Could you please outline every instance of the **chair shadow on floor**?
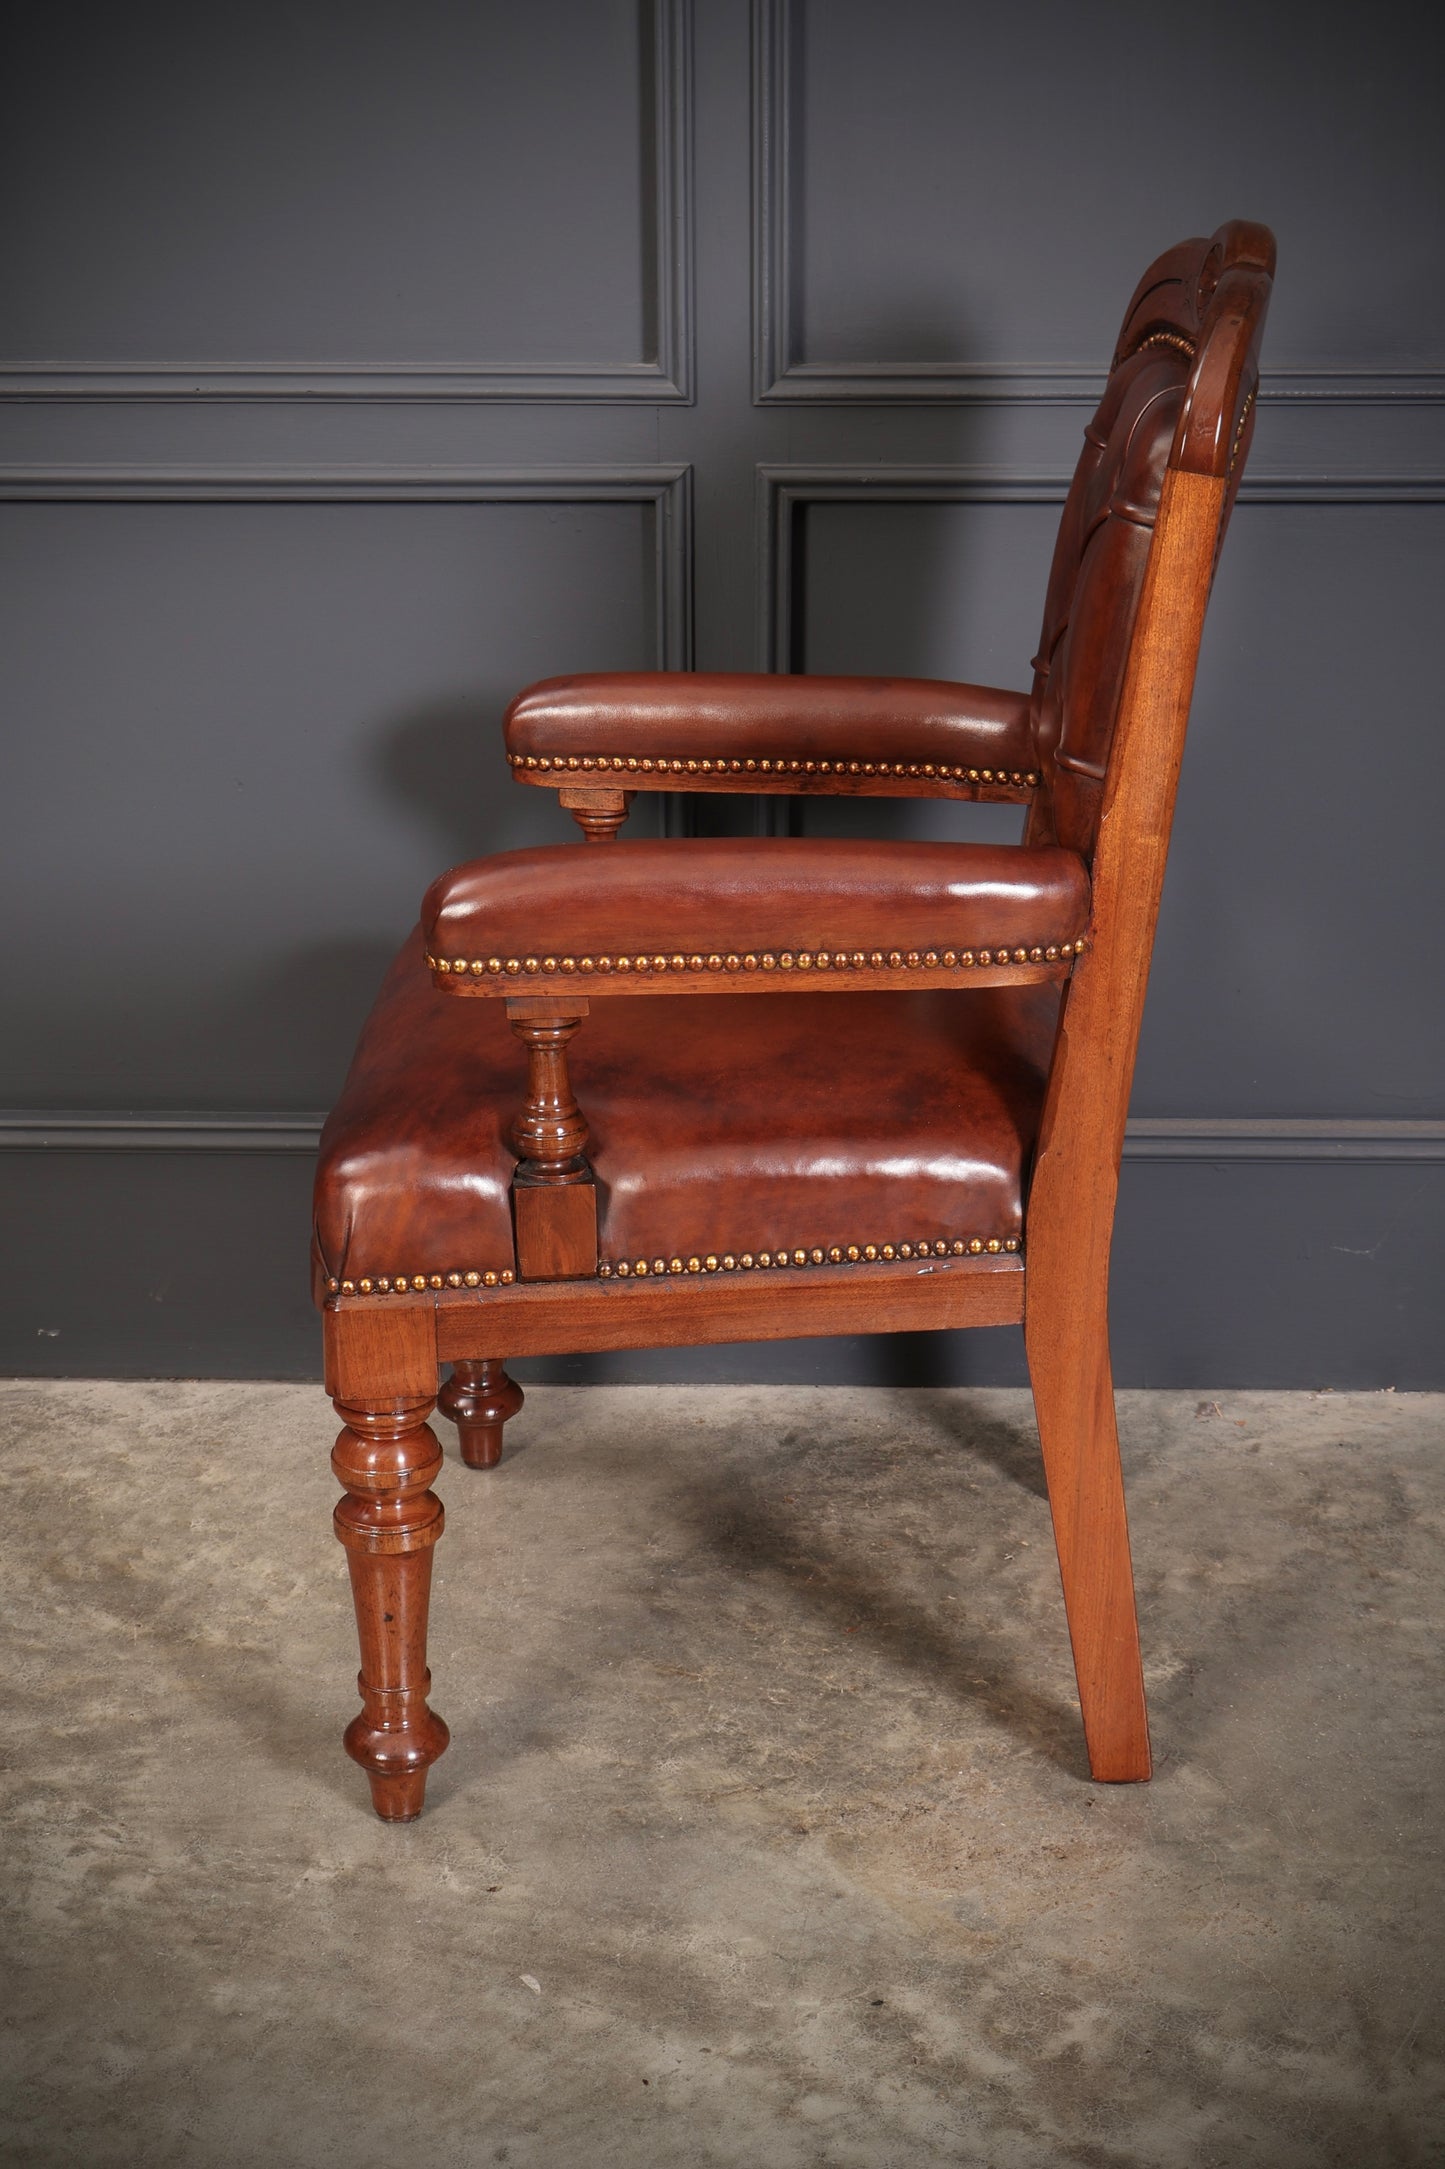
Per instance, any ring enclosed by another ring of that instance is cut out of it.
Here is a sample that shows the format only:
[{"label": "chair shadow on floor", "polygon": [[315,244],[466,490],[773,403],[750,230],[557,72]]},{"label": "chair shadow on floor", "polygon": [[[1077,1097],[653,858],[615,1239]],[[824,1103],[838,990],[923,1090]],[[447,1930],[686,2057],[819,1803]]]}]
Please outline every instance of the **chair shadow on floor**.
[{"label": "chair shadow on floor", "polygon": [[[362,1800],[325,1727],[318,1728],[317,1666],[294,1656],[293,1632],[284,1619],[270,1617],[254,1586],[258,1525],[252,1513],[240,1531],[225,1518],[223,1494],[202,1489],[186,1533],[187,1556],[169,1556],[163,1515],[145,1548],[133,1547],[108,1508],[109,1492],[71,1483],[64,1491],[66,1573],[80,1601],[117,1626],[110,1643],[115,1697],[128,1703],[141,1731],[152,1729],[165,1754],[198,1752],[185,1738],[187,1706],[200,1705],[202,1732],[227,1740],[226,1757],[277,1777],[287,1792],[304,1783],[334,1797]],[[323,1564],[325,1592],[334,1600],[337,1651],[351,1640],[344,1570],[325,1519],[331,1488],[325,1454],[336,1427],[317,1396],[313,1477],[304,1495],[315,1500],[305,1536],[273,1561],[276,1587],[289,1577],[295,1588],[316,1586]],[[129,1466],[140,1492],[171,1488],[170,1463],[136,1453]],[[235,1401],[197,1415],[195,1431],[212,1438],[218,1464],[228,1452],[227,1426]],[[217,1630],[217,1616],[249,1622],[243,1642]],[[227,1389],[232,1396],[288,1392],[285,1387],[236,1385]],[[200,1551],[221,1558],[214,1572],[201,1577],[193,1568]],[[349,1713],[344,1692],[325,1691],[339,1724]],[[274,1793],[259,1775],[252,1783]]]},{"label": "chair shadow on floor", "polygon": [[[802,1508],[732,1468],[694,1464],[681,1471],[672,1506],[700,1556],[725,1573],[754,1577],[795,1614],[959,1708],[971,1707],[1068,1778],[1088,1782],[1075,1706],[1038,1683],[1053,1660],[1021,1634],[1017,1642],[955,1601],[942,1609],[898,1588],[871,1526],[821,1533]],[[117,1532],[101,1500],[79,1486],[67,1495],[67,1552],[81,1583],[134,1632],[116,1645],[146,1652],[142,1670],[154,1667],[157,1702],[183,1730],[188,1701],[222,1722],[232,1754],[267,1772],[287,1793],[314,1787],[364,1816],[358,1776],[336,1754],[328,1712],[338,1728],[349,1712],[346,1694],[319,1690],[350,1641],[344,1570],[324,1522],[330,1488],[323,1461],[333,1427],[318,1405],[315,1447],[317,1483],[307,1486],[307,1516],[317,1541],[287,1555],[287,1571],[318,1588],[337,1646],[322,1662],[288,1660],[286,1622],[258,1623],[248,1649],[215,1635],[216,1602],[241,1604],[254,1563],[244,1543],[226,1559],[229,1592],[172,1570],[163,1554],[116,1568]],[[1255,1585],[1193,1588],[1184,1617],[1179,1594],[1142,1576],[1147,1644],[1175,1637],[1191,1652],[1188,1679],[1156,1693],[1156,1720],[1168,1759],[1189,1758],[1219,1701],[1209,1675],[1236,1672],[1243,1651],[1252,1653],[1251,1690],[1263,1698],[1290,1668],[1290,1651],[1313,1632],[1318,1556],[1293,1544]],[[908,1419],[913,1446],[954,1448],[960,1480],[956,1529],[967,1536],[967,1471],[996,1471],[1034,1501],[1041,1497],[1036,1440],[1023,1403],[1018,1424],[982,1410],[968,1391],[914,1390]],[[479,1801],[505,1780],[510,1761],[547,1745],[549,1692],[561,1693],[572,1663],[558,1648],[556,1677],[521,1676],[501,1688],[477,1731],[439,1764],[437,1797]],[[486,1514],[488,1476],[464,1470],[449,1452],[444,1497],[455,1522]],[[545,1398],[541,1393],[508,1440],[507,1465],[520,1461],[524,1438],[539,1465],[547,1458]],[[467,1648],[465,1590],[454,1591],[459,1654]],[[620,1585],[611,1600],[621,1611],[635,1598]],[[880,1436],[888,1435],[888,1397],[880,1397]],[[609,1424],[600,1417],[596,1445],[605,1452]],[[471,1649],[478,1670],[487,1655],[479,1637]],[[220,1416],[204,1416],[202,1426],[223,1434]],[[438,1436],[451,1448],[450,1425],[437,1423]],[[1240,1511],[1249,1472],[1240,1465]],[[211,1533],[225,1541],[224,1512]],[[1043,1519],[1020,1498],[1021,1516]]]},{"label": "chair shadow on floor", "polygon": [[[945,1612],[897,1587],[868,1526],[844,1538],[820,1533],[813,1518],[790,1511],[786,1495],[738,1484],[735,1470],[722,1470],[689,1483],[683,1508],[699,1542],[723,1568],[770,1584],[832,1633],[850,1635],[890,1667],[961,1704],[971,1704],[1072,1777],[1088,1780],[1077,1703],[1052,1695],[1031,1676],[1027,1651],[1022,1656],[999,1631],[969,1614],[958,1596]],[[970,1461],[995,1470],[1036,1500],[1045,1496],[1036,1432],[979,1410],[965,1393],[932,1391],[911,1395],[910,1430],[916,1438],[918,1401],[924,1404],[930,1428],[957,1451],[961,1474]],[[967,1500],[960,1497],[959,1522],[966,1528]]]},{"label": "chair shadow on floor", "polygon": [[1015,1485],[1038,1499],[1048,1499],[1038,1432],[1025,1405],[1019,1422],[990,1412],[968,1390],[919,1386],[911,1390],[914,1410],[924,1409],[940,1440],[987,1464]]}]

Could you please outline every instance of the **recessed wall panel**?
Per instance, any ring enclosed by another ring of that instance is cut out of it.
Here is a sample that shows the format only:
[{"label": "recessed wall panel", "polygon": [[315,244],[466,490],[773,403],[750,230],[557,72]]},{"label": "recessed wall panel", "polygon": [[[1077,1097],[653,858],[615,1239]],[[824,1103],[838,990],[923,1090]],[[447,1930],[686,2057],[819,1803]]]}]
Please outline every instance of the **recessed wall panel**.
[{"label": "recessed wall panel", "polygon": [[681,12],[667,0],[545,0],[524,8],[320,0],[303,8],[271,0],[239,10],[149,3],[138,7],[27,8],[12,29],[1,140],[5,199],[27,214],[7,221],[0,266],[7,302],[2,364],[20,376],[131,380],[182,393],[243,380],[244,390],[426,388],[429,377],[484,391],[489,379],[528,378],[533,394],[566,388],[566,379],[673,370],[676,193],[682,72],[674,68]]},{"label": "recessed wall panel", "polygon": [[1137,1114],[1234,1113],[1410,1119],[1445,1116],[1445,1002],[1441,1002],[1438,930],[1445,917],[1445,858],[1438,848],[1445,756],[1430,628],[1445,584],[1445,507],[1438,503],[1261,502],[1236,508],[1210,606],[1133,1102]]},{"label": "recessed wall panel", "polygon": [[[1445,513],[1438,504],[1244,502],[1235,511],[1206,633],[1133,1102],[1137,1116],[1423,1118],[1445,1116],[1445,1032],[1436,931],[1445,918],[1445,865],[1436,843],[1445,772],[1432,649],[1422,637],[1445,579]],[[807,669],[938,675],[1026,687],[1057,509],[1033,504],[823,502],[793,509],[794,657]],[[809,833],[1016,836],[1016,812],[855,800],[844,809],[809,802],[802,818]]]},{"label": "recessed wall panel", "polygon": [[499,722],[509,697],[529,680],[569,669],[651,667],[658,660],[652,503],[119,503],[9,504],[0,509],[7,572],[0,595],[10,746],[6,849],[0,874],[6,924],[30,934],[7,945],[2,1103],[13,1106],[306,1108],[329,1103],[388,956],[414,921],[426,884],[450,863],[501,848],[577,836],[548,793],[517,787],[505,762]]},{"label": "recessed wall panel", "polygon": [[1161,247],[1238,215],[1264,220],[1278,232],[1282,274],[1271,324],[1266,368],[1277,377],[1445,369],[1445,287],[1438,276],[1445,150],[1437,109],[1445,42],[1439,11],[1389,11],[1368,20],[1340,0],[1297,15],[1227,0],[1207,18],[1131,0],[1094,8],[1047,0],[1009,9],[964,8],[937,0],[899,0],[883,26],[874,0],[761,0],[759,23],[764,156],[761,220],[773,257],[763,311],[773,317],[762,376],[783,396],[910,396],[902,372],[920,372],[914,397],[965,392],[970,371],[1022,378],[1103,373],[1132,279]]}]

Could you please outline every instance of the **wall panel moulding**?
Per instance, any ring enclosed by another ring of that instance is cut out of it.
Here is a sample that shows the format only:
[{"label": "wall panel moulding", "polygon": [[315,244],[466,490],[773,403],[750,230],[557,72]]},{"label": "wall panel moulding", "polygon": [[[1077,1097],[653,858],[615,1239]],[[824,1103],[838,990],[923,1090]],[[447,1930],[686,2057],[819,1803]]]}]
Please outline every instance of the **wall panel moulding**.
[{"label": "wall panel moulding", "polygon": [[[757,658],[760,670],[795,669],[795,551],[798,514],[811,504],[1064,504],[1069,478],[950,466],[875,462],[863,467],[850,464],[765,464],[756,469]],[[1240,506],[1290,505],[1323,506],[1445,505],[1445,477],[1434,475],[1381,475],[1337,479],[1322,475],[1246,478],[1240,490]]]},{"label": "wall panel moulding", "polygon": [[[289,361],[243,357],[198,362],[168,355],[106,359],[0,355],[0,400],[193,401],[535,401],[692,403],[694,369],[693,248],[693,0],[641,0],[638,13],[638,117],[636,229],[641,291],[640,352],[632,359],[535,360],[525,354],[486,361],[359,360],[342,356]],[[475,270],[459,260],[447,278],[470,280]],[[546,64],[566,65],[565,38]],[[274,343],[285,344],[284,295]],[[548,232],[570,230],[554,208]],[[518,234],[515,247],[525,255],[526,235]]]},{"label": "wall panel moulding", "polygon": [[795,668],[795,550],[798,516],[809,504],[959,504],[982,503],[1063,505],[1068,483],[1064,476],[1024,476],[956,466],[874,463],[865,467],[841,463],[824,465],[762,464],[756,470],[757,657],[759,669],[787,671]]},{"label": "wall panel moulding", "polygon": [[0,467],[0,503],[349,504],[641,503],[653,507],[653,605],[658,669],[686,669],[692,664],[692,468],[687,465],[589,464],[563,468],[204,468],[176,465],[124,468]]},{"label": "wall panel moulding", "polygon": [[[1103,391],[1104,371],[1006,358],[958,361],[807,356],[802,331],[807,267],[801,232],[805,221],[803,155],[808,138],[801,0],[754,0],[753,131],[754,397],[759,404],[1043,403],[1094,406]],[[1260,389],[1261,403],[1445,404],[1445,370],[1391,365],[1354,367],[1267,365]],[[967,207],[960,209],[956,238],[958,252],[966,247]],[[1028,142],[1027,109],[1020,110],[1022,140]],[[960,125],[969,126],[966,103]]]},{"label": "wall panel moulding", "polygon": [[[1445,1120],[1226,1117],[1222,1118],[1134,1118],[1127,1127],[1124,1156],[1127,1162],[1191,1162],[1225,1166],[1244,1161],[1425,1164],[1445,1165]],[[320,1113],[174,1112],[0,1110],[0,1152],[85,1153],[244,1153],[314,1155],[324,1118]]]}]

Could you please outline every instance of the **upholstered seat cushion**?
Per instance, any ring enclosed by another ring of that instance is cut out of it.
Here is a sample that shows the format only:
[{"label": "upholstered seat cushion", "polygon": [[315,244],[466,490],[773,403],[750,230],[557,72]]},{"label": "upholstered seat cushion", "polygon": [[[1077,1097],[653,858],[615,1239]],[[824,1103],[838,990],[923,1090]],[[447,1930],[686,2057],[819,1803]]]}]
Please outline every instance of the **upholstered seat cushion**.
[{"label": "upholstered seat cushion", "polygon": [[[1056,985],[941,991],[656,996],[646,1000],[596,996],[569,1049],[574,1088],[593,1135],[589,1151],[598,1182],[600,1255],[605,1266],[695,1256],[753,1260],[835,1249],[949,1243],[1017,1246],[1023,1196],[1057,1016]],[[504,1140],[525,1096],[526,1060],[499,1002],[458,1001],[434,988],[416,935],[394,963],[323,1136],[316,1190],[316,1251],[321,1284],[495,1274],[515,1268],[508,1192],[515,1160]]]}]

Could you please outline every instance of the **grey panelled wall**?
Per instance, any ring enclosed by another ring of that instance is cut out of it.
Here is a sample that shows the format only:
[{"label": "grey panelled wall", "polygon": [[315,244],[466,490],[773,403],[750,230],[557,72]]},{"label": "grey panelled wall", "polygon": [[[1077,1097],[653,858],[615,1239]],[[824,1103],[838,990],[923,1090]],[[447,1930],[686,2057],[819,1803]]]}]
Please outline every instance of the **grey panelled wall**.
[{"label": "grey panelled wall", "polygon": [[[1239,214],[1274,225],[1282,260],[1254,458],[1224,560],[1206,644],[1125,1169],[1113,1295],[1124,1383],[1441,1385],[1445,1128],[1440,950],[1444,752],[1432,634],[1445,572],[1445,359],[1439,9],[1317,5],[1304,33],[1288,11],[1031,0],[1008,11],[915,0],[562,0],[111,8],[14,9],[4,70],[0,506],[6,757],[3,1362],[24,1372],[308,1375],[318,1363],[306,1285],[308,1153],[380,970],[435,871],[463,855],[574,833],[542,794],[515,790],[499,753],[500,710],[519,684],[557,670],[687,664],[954,674],[1027,684],[1057,503],[1129,288],[1160,246]],[[551,1368],[575,1376],[942,1380],[1022,1375],[1012,1334],[636,1355]],[[809,829],[955,833],[1017,816],[890,803],[807,806]],[[704,818],[752,824],[758,807],[711,800]]]}]

